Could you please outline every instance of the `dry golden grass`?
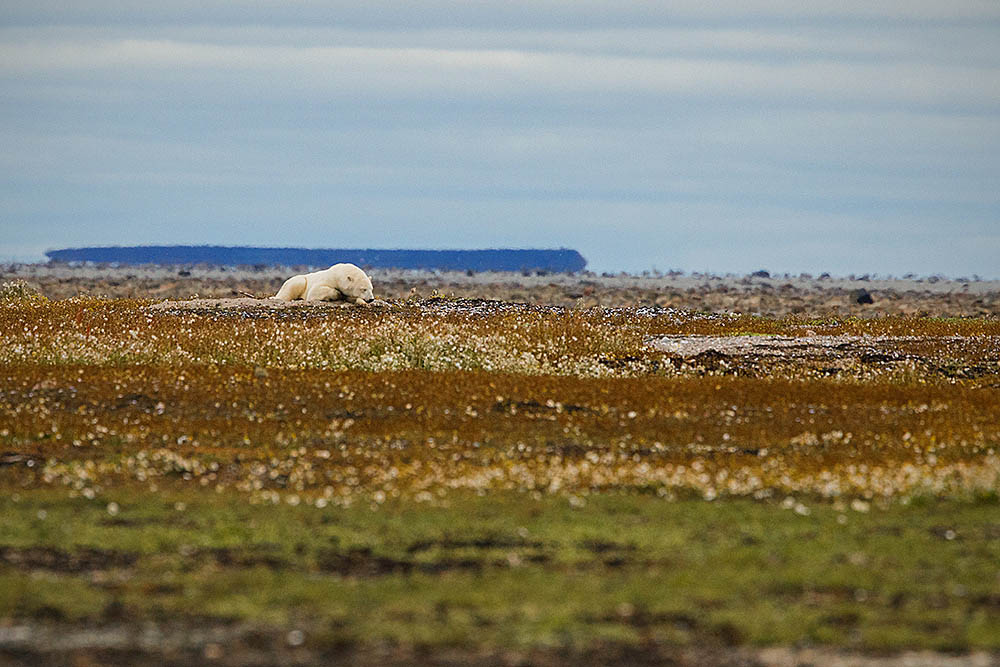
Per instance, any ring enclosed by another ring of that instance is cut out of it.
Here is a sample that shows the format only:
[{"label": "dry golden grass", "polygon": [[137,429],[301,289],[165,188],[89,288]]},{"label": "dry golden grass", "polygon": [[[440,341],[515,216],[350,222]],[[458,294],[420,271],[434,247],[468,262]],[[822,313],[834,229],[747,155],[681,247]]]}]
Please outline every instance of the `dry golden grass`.
[{"label": "dry golden grass", "polygon": [[[453,489],[565,494],[577,500],[596,492],[643,492],[669,497],[681,495],[770,497],[791,494],[854,499],[995,493],[1000,479],[997,321],[894,318],[829,322],[688,314],[673,310],[631,309],[574,311],[436,300],[376,310],[354,309],[163,314],[146,311],[142,302],[82,300],[44,302],[13,301],[0,312],[4,348],[0,354],[0,444],[38,461],[23,483],[63,484],[83,494],[125,482],[194,484],[236,490],[256,501],[320,503],[380,502],[395,497],[437,502]],[[796,334],[894,335],[925,337],[905,342],[904,359],[847,364],[828,379],[822,365],[800,360],[777,363],[678,359],[652,349],[646,341],[664,334]]]},{"label": "dry golden grass", "polygon": [[[144,310],[144,302],[77,299],[55,302],[28,299],[9,302],[0,313],[0,331],[5,337],[0,363],[111,365],[215,364],[290,369],[389,371],[411,369],[438,371],[465,370],[600,377],[638,375],[664,370],[669,358],[646,345],[653,337],[674,334],[707,335],[747,334],[901,336],[926,338],[904,343],[907,353],[953,364],[993,364],[978,375],[995,375],[1000,354],[1000,320],[890,317],[874,319],[821,320],[790,318],[777,320],[741,315],[698,314],[661,308],[630,308],[573,310],[491,302],[433,299],[420,302],[394,302],[390,308],[269,311],[261,309],[190,312]],[[960,337],[943,343],[941,337]]]}]

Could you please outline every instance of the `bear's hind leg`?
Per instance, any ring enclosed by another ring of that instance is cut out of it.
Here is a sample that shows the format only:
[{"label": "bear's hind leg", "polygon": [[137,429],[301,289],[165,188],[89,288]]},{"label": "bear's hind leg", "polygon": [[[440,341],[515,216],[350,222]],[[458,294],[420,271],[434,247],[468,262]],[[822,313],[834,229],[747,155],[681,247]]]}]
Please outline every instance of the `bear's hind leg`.
[{"label": "bear's hind leg", "polygon": [[298,275],[286,280],[276,295],[270,298],[285,301],[289,301],[301,298],[305,292],[307,283],[306,276],[302,275]]},{"label": "bear's hind leg", "polygon": [[305,296],[305,300],[310,301],[335,301],[341,299],[343,296],[337,289],[321,284],[313,287],[309,289]]}]

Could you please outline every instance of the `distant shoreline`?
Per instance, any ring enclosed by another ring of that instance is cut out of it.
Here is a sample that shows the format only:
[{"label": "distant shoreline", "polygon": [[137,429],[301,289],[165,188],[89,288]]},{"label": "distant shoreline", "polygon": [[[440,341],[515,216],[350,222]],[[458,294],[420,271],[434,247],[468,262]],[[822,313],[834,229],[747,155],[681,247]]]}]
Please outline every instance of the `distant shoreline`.
[{"label": "distant shoreline", "polygon": [[71,248],[46,251],[45,255],[52,261],[111,263],[122,265],[180,265],[203,264],[226,266],[301,266],[326,267],[339,262],[346,262],[365,267],[422,270],[524,271],[577,272],[586,269],[587,261],[578,251],[566,248],[552,249],[527,248],[442,249],[308,248],[199,245],[166,245],[162,246],[118,246]]}]

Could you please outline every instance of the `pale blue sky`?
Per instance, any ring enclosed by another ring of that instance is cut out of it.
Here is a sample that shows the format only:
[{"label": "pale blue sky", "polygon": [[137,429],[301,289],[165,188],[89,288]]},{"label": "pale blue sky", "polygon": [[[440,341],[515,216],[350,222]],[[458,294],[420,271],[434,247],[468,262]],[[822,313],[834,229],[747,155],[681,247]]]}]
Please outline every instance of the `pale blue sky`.
[{"label": "pale blue sky", "polygon": [[45,249],[86,245],[192,243],[334,247],[573,247],[598,271],[660,269],[858,273],[1000,274],[1000,2],[910,0],[824,3],[765,0],[653,3],[642,1],[318,2],[72,2],[4,2],[0,15],[0,260],[40,260]]}]

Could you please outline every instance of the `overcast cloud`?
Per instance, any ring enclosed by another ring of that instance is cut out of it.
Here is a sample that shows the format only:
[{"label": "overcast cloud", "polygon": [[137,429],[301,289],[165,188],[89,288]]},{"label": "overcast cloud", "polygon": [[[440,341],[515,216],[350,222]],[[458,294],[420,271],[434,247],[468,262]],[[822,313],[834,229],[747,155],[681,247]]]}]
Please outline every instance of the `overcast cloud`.
[{"label": "overcast cloud", "polygon": [[366,247],[571,247],[581,251],[596,271],[661,269],[859,273],[938,273],[1000,277],[1000,3],[923,1],[810,3],[775,0],[708,3],[590,2],[196,2],[164,0],[150,7],[126,2],[14,2],[0,8],[0,260],[40,260],[45,249],[85,245],[185,243]]}]

